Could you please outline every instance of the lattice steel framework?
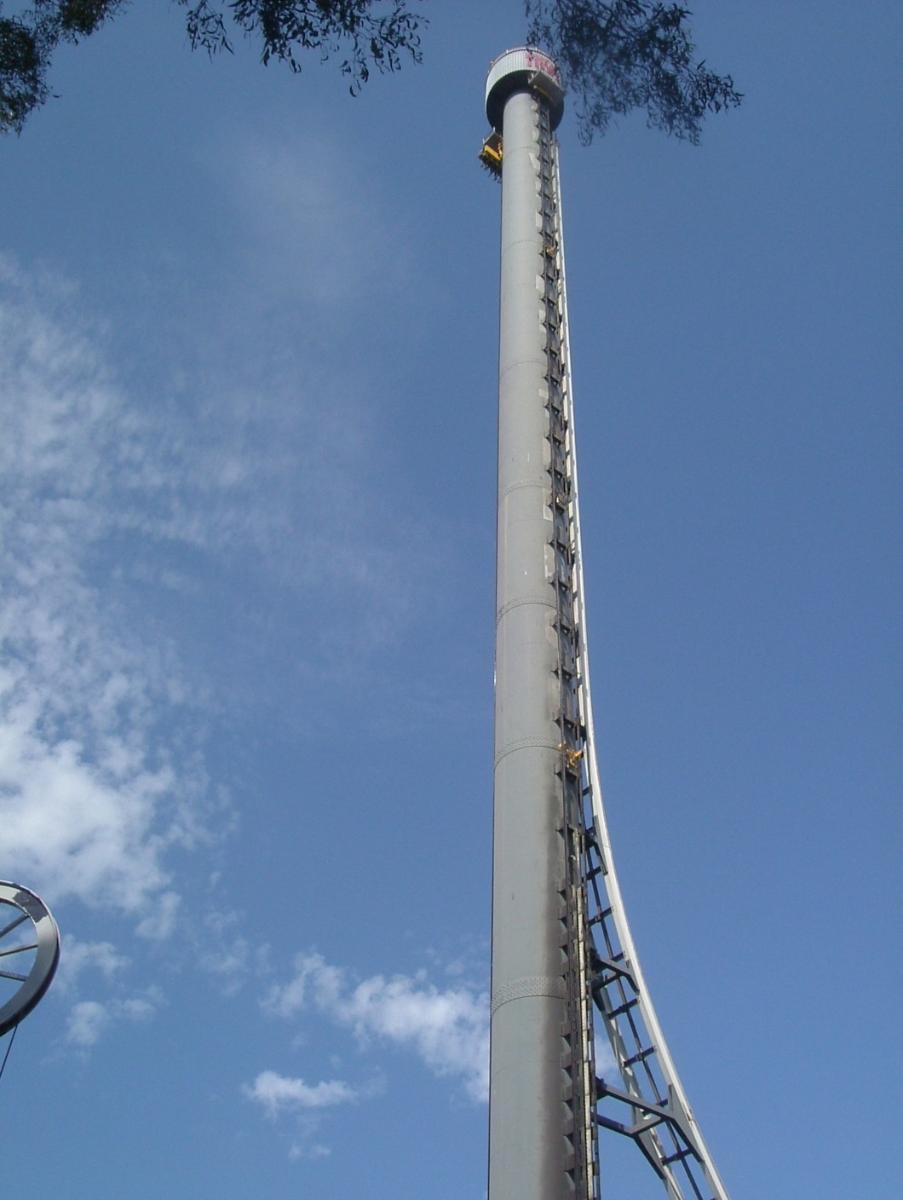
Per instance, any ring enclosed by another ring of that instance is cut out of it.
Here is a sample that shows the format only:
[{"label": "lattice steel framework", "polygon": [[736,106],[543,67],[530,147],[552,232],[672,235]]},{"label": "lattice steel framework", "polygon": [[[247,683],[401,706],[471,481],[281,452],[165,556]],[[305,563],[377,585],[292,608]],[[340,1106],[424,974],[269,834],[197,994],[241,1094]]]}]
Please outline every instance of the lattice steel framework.
[{"label": "lattice steel framework", "polygon": [[[499,380],[499,519],[496,669],[496,760],[494,806],[492,1020],[490,1084],[489,1200],[595,1200],[600,1194],[598,1129],[612,1130],[633,1139],[663,1184],[669,1200],[729,1200],[680,1083],[649,996],[627,922],[611,852],[596,761],[588,661],[558,154],[554,131],[564,108],[557,66],[540,52],[527,48],[507,52],[492,64],[487,85],[487,114],[493,127],[479,157],[502,182],[502,245]],[[610,1044],[617,1071],[598,1076],[594,1059],[594,1013]]]}]

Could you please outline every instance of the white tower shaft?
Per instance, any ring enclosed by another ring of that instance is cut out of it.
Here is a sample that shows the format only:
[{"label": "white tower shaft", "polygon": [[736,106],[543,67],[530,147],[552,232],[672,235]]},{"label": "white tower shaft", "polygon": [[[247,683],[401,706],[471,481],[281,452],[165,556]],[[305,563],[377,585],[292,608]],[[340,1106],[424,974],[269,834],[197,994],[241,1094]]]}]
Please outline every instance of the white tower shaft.
[{"label": "white tower shaft", "polygon": [[574,978],[573,889],[579,882],[579,848],[573,847],[564,780],[567,751],[577,749],[579,721],[575,689],[563,688],[560,613],[561,562],[555,560],[555,465],[567,476],[563,460],[556,464],[552,422],[562,403],[560,380],[550,379],[550,342],[560,325],[560,286],[555,272],[557,212],[549,110],[543,101],[526,88],[514,91],[504,103],[499,391],[499,442],[492,1002],[492,1040],[490,1086],[490,1200],[547,1200],[588,1194],[584,1182],[587,1172],[581,1083],[586,1033],[571,1017],[576,997],[587,992],[587,980]]},{"label": "white tower shaft", "polygon": [[[487,86],[487,114],[494,128],[480,157],[502,181],[496,681],[490,1102],[489,1200],[595,1200],[600,1195],[596,1131],[601,1127],[631,1137],[663,1184],[669,1200],[729,1200],[682,1088],[648,993],[629,928],[613,863],[596,763],[586,631],[557,143],[552,134],[564,108],[556,65],[534,49],[509,50],[492,65]],[[594,1062],[593,1010],[608,1040],[616,1071],[597,1078]]]}]

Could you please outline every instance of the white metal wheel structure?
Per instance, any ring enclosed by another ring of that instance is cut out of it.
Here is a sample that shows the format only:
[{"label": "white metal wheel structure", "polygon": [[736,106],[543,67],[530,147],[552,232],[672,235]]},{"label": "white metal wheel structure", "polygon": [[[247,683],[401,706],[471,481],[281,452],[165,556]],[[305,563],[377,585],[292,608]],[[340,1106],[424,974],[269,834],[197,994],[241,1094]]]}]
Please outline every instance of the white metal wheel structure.
[{"label": "white metal wheel structure", "polygon": [[[502,183],[496,683],[490,1099],[489,1200],[596,1200],[600,1196],[599,1129],[631,1137],[661,1181],[669,1200],[729,1200],[690,1107],[649,996],[630,931],[615,871],[597,767],[588,657],[558,153],[554,131],[563,113],[563,92],[556,63],[534,48],[507,51],[490,66],[485,105],[492,129],[479,158]],[[606,1033],[616,1069],[597,1075],[593,1036],[594,1018]]]},{"label": "white metal wheel structure", "polygon": [[59,933],[55,920],[45,903],[32,891],[14,883],[0,881],[0,1037],[14,1028],[41,1000],[51,983],[59,961],[60,945]]}]

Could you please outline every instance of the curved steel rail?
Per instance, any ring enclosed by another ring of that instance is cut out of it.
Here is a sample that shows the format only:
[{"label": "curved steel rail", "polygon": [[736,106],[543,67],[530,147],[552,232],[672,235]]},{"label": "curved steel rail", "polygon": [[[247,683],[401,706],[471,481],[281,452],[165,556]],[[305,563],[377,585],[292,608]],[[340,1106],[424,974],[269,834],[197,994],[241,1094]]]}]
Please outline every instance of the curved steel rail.
[{"label": "curved steel rail", "polygon": [[0,881],[0,987],[0,1037],[12,1029],[34,1009],[49,988],[58,965],[60,950],[59,931],[50,910],[36,894],[18,884]]},{"label": "curved steel rail", "polygon": [[585,875],[589,926],[592,932],[593,975],[588,984],[606,1031],[624,1088],[620,1090],[601,1078],[596,1080],[598,1100],[622,1101],[633,1113],[630,1124],[596,1112],[598,1124],[633,1137],[665,1185],[670,1200],[730,1200],[700,1132],[651,1001],[627,919],[612,853],[597,764],[586,630],[586,616],[567,311],[559,165],[556,144],[554,154],[559,269],[561,278],[561,317],[566,385],[565,403],[571,483],[575,605],[579,631],[578,670],[585,748],[582,762],[585,805],[586,845]]}]

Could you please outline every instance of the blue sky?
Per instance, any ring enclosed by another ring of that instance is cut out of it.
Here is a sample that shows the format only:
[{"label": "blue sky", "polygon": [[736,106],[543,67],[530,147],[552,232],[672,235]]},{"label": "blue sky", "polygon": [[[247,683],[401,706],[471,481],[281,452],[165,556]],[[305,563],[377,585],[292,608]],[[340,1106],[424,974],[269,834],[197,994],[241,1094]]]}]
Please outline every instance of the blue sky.
[{"label": "blue sky", "polygon": [[[429,5],[424,63],[349,96],[336,67],[311,62],[300,77],[258,65],[250,45],[215,63],[189,53],[175,5],[138,4],[97,37],[58,56],[50,103],[0,149],[0,370],[3,572],[0,606],[0,874],[41,891],[64,928],[64,963],[50,995],[22,1026],[0,1088],[5,1113],[4,1180],[35,1198],[307,1196],[480,1197],[485,1193],[485,1035],[488,950],[498,188],[477,166],[486,65],[524,32],[518,3],[454,5]],[[702,2],[694,6],[699,52],[747,93],[741,110],[710,120],[699,149],[670,142],[631,118],[586,150],[567,114],[560,128],[590,627],[602,774],[625,899],[657,1007],[698,1118],[733,1197],[896,1197],[893,1081],[899,1073],[900,660],[898,499],[900,320],[898,4]],[[609,1195],[660,1196],[638,1153],[603,1139]]]}]

